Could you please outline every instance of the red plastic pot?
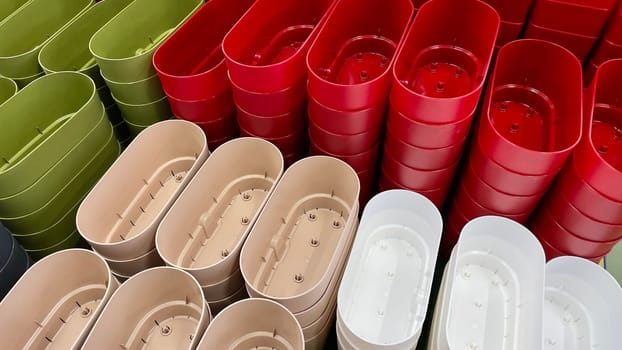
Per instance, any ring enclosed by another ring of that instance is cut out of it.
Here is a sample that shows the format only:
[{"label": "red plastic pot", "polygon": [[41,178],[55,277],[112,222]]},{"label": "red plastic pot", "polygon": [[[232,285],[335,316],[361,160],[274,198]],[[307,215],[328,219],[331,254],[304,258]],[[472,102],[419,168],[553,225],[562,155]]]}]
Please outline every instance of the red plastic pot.
[{"label": "red plastic pot", "polygon": [[598,66],[591,60],[585,64],[583,76],[583,81],[585,86],[588,86],[591,81],[596,73]]},{"label": "red plastic pot", "polygon": [[405,189],[413,191],[419,193],[423,195],[435,204],[439,209],[442,208],[445,201],[447,197],[449,190],[449,186],[446,187],[428,190],[423,190],[411,189],[404,185],[399,183],[383,171],[381,173],[379,183],[380,190],[384,191],[392,189]]},{"label": "red plastic pot", "polygon": [[238,124],[236,118],[235,113],[234,113],[226,117],[211,121],[205,122],[195,122],[205,133],[207,137],[208,141],[215,140],[225,139],[230,139],[236,136],[239,132]]},{"label": "red plastic pot", "polygon": [[300,105],[306,103],[307,97],[306,82],[304,79],[283,90],[275,92],[256,92],[244,90],[232,81],[233,96],[236,105],[240,108],[255,115],[266,116],[277,116],[292,112],[293,110],[297,110]]},{"label": "red plastic pot", "polygon": [[[562,252],[551,244],[542,238],[543,237],[536,236],[540,242],[542,246],[545,253],[546,258],[547,262],[557,257],[570,255],[569,254]],[[532,232],[535,232],[535,230],[539,230],[539,228],[535,228],[533,227],[533,223],[531,223],[530,227],[529,227]]]},{"label": "red plastic pot", "polygon": [[396,50],[406,30],[414,10],[412,3],[408,0],[394,0],[389,2],[380,0],[339,0],[309,51],[307,58],[307,66],[309,78],[309,95],[325,106],[340,110],[356,110],[365,109],[378,104],[385,100],[390,87],[390,68],[393,63]]},{"label": "red plastic pot", "polygon": [[609,23],[606,29],[604,36],[605,39],[622,46],[622,7],[618,4],[617,8],[614,12],[610,19]]},{"label": "red plastic pot", "polygon": [[560,46],[540,40],[519,40],[507,44],[500,50],[483,106],[478,139],[481,146],[492,160],[513,172],[530,175],[542,175],[554,173],[560,169],[580,139],[582,131],[582,120],[581,101],[582,95],[581,66],[577,59],[567,50]]},{"label": "red plastic pot", "polygon": [[244,90],[259,92],[271,92],[280,91],[292,86],[304,79],[306,73],[305,59],[308,49],[321,27],[326,15],[334,4],[336,0],[319,0],[315,1],[295,0],[284,2],[280,0],[258,0],[229,32],[223,40],[223,51],[225,55],[231,81]]},{"label": "red plastic pot", "polygon": [[219,95],[202,100],[187,101],[177,99],[166,92],[173,114],[179,118],[200,123],[223,118],[232,114],[235,110],[235,106],[231,90],[227,90]]},{"label": "red plastic pot", "polygon": [[253,137],[258,137],[273,143],[284,155],[298,155],[303,154],[307,151],[306,132],[306,128],[303,128],[286,136],[280,137],[262,137],[258,135],[252,133],[245,129],[240,126],[240,133],[242,136]]},{"label": "red plastic pot", "polygon": [[330,153],[344,156],[355,155],[367,151],[380,141],[382,134],[382,129],[380,128],[353,135],[345,135],[331,132],[322,128],[315,124],[310,119],[309,124],[309,136],[317,147]]},{"label": "red plastic pot", "polygon": [[382,163],[382,171],[397,182],[411,189],[425,190],[446,187],[450,185],[456,170],[458,162],[446,168],[435,170],[422,170],[408,167],[398,162],[392,155],[389,150],[385,149],[383,154]]},{"label": "red plastic pot", "polygon": [[608,60],[613,59],[622,58],[622,45],[616,44],[604,38],[600,42],[590,60],[591,64],[592,64],[596,67]]},{"label": "red plastic pot", "polygon": [[595,37],[599,36],[607,21],[616,6],[616,0],[537,0],[531,13],[529,21],[535,25],[555,30],[562,31]]},{"label": "red plastic pot", "polygon": [[498,36],[495,45],[498,46],[502,46],[512,41],[517,40],[520,36],[525,23],[521,22],[516,23],[512,22],[501,21]]},{"label": "red plastic pot", "polygon": [[386,110],[386,103],[383,101],[367,109],[355,111],[342,111],[333,109],[323,105],[318,102],[311,96],[309,96],[308,107],[309,118],[317,125],[322,128],[337,133],[349,135],[361,133],[381,128],[385,118]]},{"label": "red plastic pot", "polygon": [[328,152],[317,146],[312,137],[310,137],[310,151],[311,155],[328,155],[342,160],[350,165],[354,170],[358,172],[376,168],[380,154],[379,155],[380,146],[379,142],[366,151],[353,155],[341,155]]},{"label": "red plastic pot", "polygon": [[492,6],[499,13],[500,17],[503,21],[516,22],[524,22],[531,7],[534,0],[515,0],[511,1],[503,0],[482,0]]},{"label": "red plastic pot", "polygon": [[245,111],[240,107],[236,110],[238,111],[237,116],[240,127],[253,134],[262,137],[280,137],[289,135],[295,131],[306,127],[307,120],[306,111],[306,105],[296,108],[291,112],[281,115],[268,117],[264,116],[259,116],[251,114]]},{"label": "red plastic pot", "polygon": [[387,128],[391,133],[410,145],[421,148],[446,148],[463,142],[468,135],[473,121],[473,116],[471,115],[457,122],[449,124],[430,124],[413,120],[396,111],[392,105],[389,109],[388,117]]},{"label": "red plastic pot", "polygon": [[580,61],[585,61],[589,53],[597,42],[599,38],[598,36],[588,36],[541,27],[530,22],[527,26],[523,37],[529,39],[537,39],[546,41],[560,45],[572,52]]},{"label": "red plastic pot", "polygon": [[397,55],[393,69],[393,86],[391,92],[391,103],[396,110],[412,119],[432,124],[451,123],[462,120],[471,115],[477,106],[491,59],[500,23],[499,16],[491,6],[476,0],[463,0],[461,1],[431,1],[424,4],[420,9]]},{"label": "red plastic pot", "polygon": [[219,147],[219,146],[232,139],[237,137],[239,134],[239,132],[229,137],[227,137],[216,140],[208,140],[208,147],[210,150],[214,150]]},{"label": "red plastic pot", "polygon": [[430,170],[446,168],[458,161],[463,151],[466,138],[453,145],[443,148],[422,148],[413,146],[401,140],[401,138],[394,135],[392,129],[387,129],[384,144],[384,148],[390,152],[397,161],[409,167],[425,170]]},{"label": "red plastic pot", "polygon": [[462,228],[471,220],[463,213],[461,208],[454,198],[450,203],[449,213],[447,216],[447,222],[454,228],[457,233],[458,238],[462,230]]},{"label": "red plastic pot", "polygon": [[356,171],[361,185],[361,191],[363,192],[369,193],[375,190],[377,186],[377,172],[375,167],[370,169],[362,171]]},{"label": "red plastic pot", "polygon": [[454,204],[458,206],[465,217],[470,220],[478,217],[490,215],[503,216],[520,223],[526,223],[529,217],[529,213],[514,215],[499,213],[484,207],[474,199],[469,192],[464,186],[465,185],[461,183],[458,187],[454,195]]}]

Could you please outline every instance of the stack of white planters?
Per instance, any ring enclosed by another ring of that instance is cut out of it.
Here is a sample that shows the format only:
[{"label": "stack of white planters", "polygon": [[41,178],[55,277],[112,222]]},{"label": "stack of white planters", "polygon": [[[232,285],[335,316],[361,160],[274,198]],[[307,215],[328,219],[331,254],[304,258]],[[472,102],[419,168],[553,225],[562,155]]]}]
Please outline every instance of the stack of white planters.
[{"label": "stack of white planters", "polygon": [[359,349],[413,349],[417,346],[426,315],[442,230],[442,218],[436,206],[424,196],[413,192],[402,190],[393,190],[381,193],[372,198],[365,208],[347,266],[338,292],[337,323],[337,335],[340,349],[352,350]]}]

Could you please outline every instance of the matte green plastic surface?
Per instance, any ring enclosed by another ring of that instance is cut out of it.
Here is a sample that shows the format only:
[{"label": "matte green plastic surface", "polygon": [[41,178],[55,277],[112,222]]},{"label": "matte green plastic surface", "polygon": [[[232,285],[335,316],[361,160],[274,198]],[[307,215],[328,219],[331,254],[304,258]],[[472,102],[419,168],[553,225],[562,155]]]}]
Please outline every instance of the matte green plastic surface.
[{"label": "matte green plastic surface", "polygon": [[40,72],[32,76],[23,78],[17,78],[13,79],[21,90],[23,88],[26,86],[37,79],[43,76],[45,72]]},{"label": "matte green plastic surface", "polygon": [[130,83],[121,83],[109,80],[104,76],[102,75],[113,96],[124,103],[134,105],[146,104],[161,100],[162,98],[166,96],[162,88],[158,75],[154,73],[154,75],[146,79]]},{"label": "matte green plastic surface", "polygon": [[76,247],[81,241],[81,237],[77,231],[75,231],[69,235],[66,239],[54,246],[48,248],[36,250],[30,250],[26,249],[26,252],[35,260],[40,260],[46,256],[59,251]]},{"label": "matte green plastic surface", "polygon": [[30,0],[2,0],[0,3],[0,24],[11,16],[15,14],[20,8],[26,4]]},{"label": "matte green plastic surface", "polygon": [[18,89],[16,82],[8,78],[0,76],[0,105],[17,93]]},{"label": "matte green plastic surface", "polygon": [[127,125],[130,133],[130,137],[133,138],[134,138],[141,132],[149,126],[150,125],[141,125],[133,124],[129,122],[126,122]]},{"label": "matte green plastic surface", "polygon": [[126,104],[120,101],[113,95],[113,97],[123,116],[125,121],[132,124],[147,126],[163,120],[169,119],[173,114],[166,96],[162,98],[158,101],[142,105],[132,105]]}]

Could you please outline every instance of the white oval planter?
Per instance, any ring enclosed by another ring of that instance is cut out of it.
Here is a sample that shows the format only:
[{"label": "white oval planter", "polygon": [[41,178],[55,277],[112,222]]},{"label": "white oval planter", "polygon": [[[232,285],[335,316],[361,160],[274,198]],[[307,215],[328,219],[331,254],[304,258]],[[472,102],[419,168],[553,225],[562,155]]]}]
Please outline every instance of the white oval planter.
[{"label": "white oval planter", "polygon": [[0,304],[0,337],[4,349],[39,348],[49,348],[66,349],[79,348],[102,310],[119,285],[103,259],[91,251],[80,249],[70,249],[49,255],[35,264],[26,272]]},{"label": "white oval planter", "polygon": [[379,194],[372,198],[364,210],[356,237],[339,290],[338,301],[338,311],[342,324],[342,331],[357,349],[411,349],[417,345],[426,315],[443,224],[440,212],[432,202],[422,195],[407,190],[391,190]]},{"label": "white oval planter", "polygon": [[98,253],[111,260],[128,260],[138,258],[156,247],[154,239],[157,226],[173,203],[207,157],[209,152],[205,135],[199,127],[192,123],[180,120],[169,120],[152,125],[137,136],[94,187],[80,206],[76,220],[79,232]]},{"label": "white oval planter", "polygon": [[200,287],[194,278],[186,272],[168,267],[157,267],[139,273],[122,284],[112,297],[85,341],[83,349],[134,349],[138,348],[171,349],[193,349],[211,319],[210,311]]}]

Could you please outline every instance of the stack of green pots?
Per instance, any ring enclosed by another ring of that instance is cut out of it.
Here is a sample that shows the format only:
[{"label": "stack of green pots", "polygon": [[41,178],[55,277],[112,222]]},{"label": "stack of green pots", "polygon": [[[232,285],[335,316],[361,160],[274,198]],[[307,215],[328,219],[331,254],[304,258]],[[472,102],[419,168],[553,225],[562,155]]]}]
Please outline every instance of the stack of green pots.
[{"label": "stack of green pots", "polygon": [[23,6],[31,0],[2,0],[0,3],[0,24],[3,22],[19,10]]},{"label": "stack of green pots", "polygon": [[109,118],[114,127],[115,134],[123,146],[130,142],[129,130],[122,118],[119,110],[113,100],[109,90],[100,74],[99,68],[88,47],[91,36],[128,5],[133,0],[107,0],[96,4],[84,12],[45,44],[39,53],[39,64],[46,74],[63,71],[76,71],[86,74],[95,82],[98,94],[105,106]]},{"label": "stack of green pots", "polygon": [[[23,87],[44,74],[38,63],[37,57],[42,46],[59,31],[93,4],[93,0],[30,0],[20,7],[18,2],[11,6],[7,6],[8,10],[17,8],[19,9],[0,22],[0,75],[14,79],[19,87]],[[8,0],[9,3],[15,3],[15,0]],[[2,0],[3,6],[6,0]]]},{"label": "stack of green pots", "polygon": [[31,83],[0,106],[0,197],[0,220],[33,258],[37,259],[59,250],[73,247],[80,242],[80,237],[76,230],[75,221],[76,212],[81,200],[119,155],[120,146],[114,135],[112,126],[107,117],[104,106],[96,92],[95,84],[87,75],[74,72],[60,72],[47,75]]},{"label": "stack of green pots", "polygon": [[17,84],[12,80],[8,78],[0,76],[0,105],[10,98],[11,97],[17,92],[18,88]]},{"label": "stack of green pots", "polygon": [[152,56],[159,45],[180,25],[203,4],[203,0],[135,0],[93,35],[89,45],[91,52],[101,69],[101,73],[133,136],[156,122],[170,118],[172,113],[167,99],[152,63]]}]

